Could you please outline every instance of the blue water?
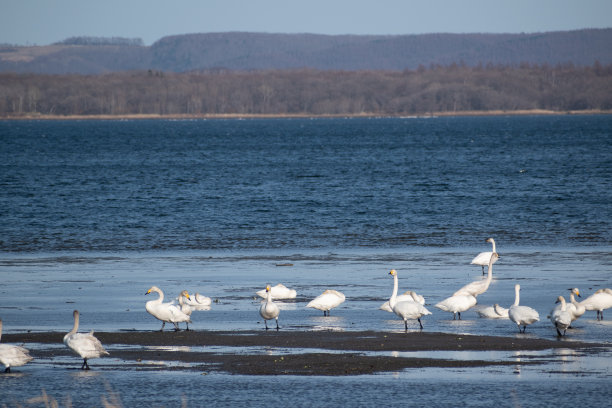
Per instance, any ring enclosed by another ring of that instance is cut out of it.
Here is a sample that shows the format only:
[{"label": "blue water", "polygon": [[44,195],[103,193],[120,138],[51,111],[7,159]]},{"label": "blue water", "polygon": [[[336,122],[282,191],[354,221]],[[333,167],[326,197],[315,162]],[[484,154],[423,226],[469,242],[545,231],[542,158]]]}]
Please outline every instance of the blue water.
[{"label": "blue water", "polygon": [[328,248],[432,246],[472,246],[490,236],[507,245],[593,246],[610,244],[612,236],[612,116],[545,116],[408,119],[310,119],[265,120],[0,122],[0,250],[7,251],[120,250],[177,249]]},{"label": "blue water", "polygon": [[[81,330],[157,330],[161,324],[144,311],[145,290],[156,284],[172,299],[183,289],[217,298],[210,311],[192,314],[193,330],[259,330],[263,327],[254,293],[268,284],[282,283],[298,291],[297,299],[281,304],[280,324],[283,331],[320,330],[403,331],[403,322],[378,308],[391,294],[390,268],[398,269],[401,290],[413,289],[426,297],[431,314],[422,320],[426,331],[556,339],[554,328],[546,318],[558,295],[568,295],[567,288],[579,287],[584,297],[603,287],[612,287],[612,116],[535,116],[519,117],[150,121],[0,121],[0,314],[6,332],[71,330],[73,308],[81,311]],[[38,358],[9,376],[0,375],[0,405],[25,406],[44,391],[61,406],[102,406],[101,399],[116,396],[124,406],[216,406],[325,405],[539,406],[554,403],[559,406],[609,403],[610,350],[590,356],[568,350],[544,359],[551,362],[533,366],[451,370],[427,369],[353,377],[235,376],[158,364],[145,371],[126,367],[126,363],[112,357],[114,345],[107,345],[112,356],[90,361],[93,371],[81,374],[77,357]],[[499,303],[507,308],[514,300],[514,284],[521,283],[521,302],[538,310],[542,319],[521,336],[509,320],[482,319],[469,310],[460,322],[432,306],[466,283],[482,278],[480,267],[468,265],[474,254],[491,249],[486,237],[495,237],[501,257],[494,267],[494,280],[488,291],[477,298],[480,305]],[[562,341],[608,342],[612,337],[612,311],[601,321],[588,311]],[[348,300],[326,318],[304,305],[328,287],[344,292]],[[492,355],[484,359],[520,361],[522,356]],[[458,359],[483,357],[457,352]],[[33,350],[51,345],[25,345]]]}]

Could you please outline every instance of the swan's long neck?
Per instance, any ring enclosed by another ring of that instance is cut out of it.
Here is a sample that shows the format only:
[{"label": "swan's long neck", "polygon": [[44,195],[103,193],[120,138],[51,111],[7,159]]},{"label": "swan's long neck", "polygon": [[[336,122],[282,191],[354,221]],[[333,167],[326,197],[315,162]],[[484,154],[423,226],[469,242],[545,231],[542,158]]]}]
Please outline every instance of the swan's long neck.
[{"label": "swan's long neck", "polygon": [[0,318],[0,339],[1,341],[2,329],[2,321]]},{"label": "swan's long neck", "polygon": [[393,291],[391,297],[389,301],[389,305],[392,309],[394,307],[396,303],[396,299],[398,290],[398,280],[397,273],[395,273],[393,274],[394,282],[394,286]]},{"label": "swan's long neck", "polygon": [[494,239],[492,237],[490,240],[492,244],[492,252],[494,252],[495,254],[496,250],[496,244]]},{"label": "swan's long neck", "polygon": [[564,298],[562,297],[559,299],[561,304],[561,309],[562,311],[566,311],[566,302]]},{"label": "swan's long neck", "polygon": [[492,267],[494,260],[495,256],[493,253],[489,261],[488,268],[488,273],[486,281],[487,283],[487,287],[488,287],[492,280]]},{"label": "swan's long neck", "polygon": [[163,304],[164,296],[163,292],[158,288],[156,288],[152,291],[156,291],[154,292],[158,293],[159,297],[157,300],[157,303],[161,304],[162,302]]},{"label": "swan's long neck", "polygon": [[514,306],[519,306],[520,298],[520,288],[517,284],[517,286],[515,286],[515,299]]},{"label": "swan's long neck", "polygon": [[579,302],[576,301],[574,295],[575,294],[571,292],[569,298],[570,296],[570,300],[572,304],[577,305]]},{"label": "swan's long neck", "polygon": [[78,331],[79,323],[79,315],[78,311],[75,310],[73,314],[74,318],[74,322],[72,330],[69,333],[69,334],[73,334],[77,332]]},{"label": "swan's long neck", "polygon": [[267,291],[267,298],[266,302],[268,303],[272,303],[273,302],[272,298],[271,289]]}]

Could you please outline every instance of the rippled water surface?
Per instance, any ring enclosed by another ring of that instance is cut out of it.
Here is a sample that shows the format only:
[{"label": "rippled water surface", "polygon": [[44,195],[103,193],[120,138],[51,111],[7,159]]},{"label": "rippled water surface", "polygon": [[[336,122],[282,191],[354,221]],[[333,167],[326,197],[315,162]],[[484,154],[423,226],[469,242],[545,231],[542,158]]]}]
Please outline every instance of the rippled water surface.
[{"label": "rippled water surface", "polygon": [[[392,293],[391,267],[399,272],[400,293],[410,288],[425,296],[431,315],[423,318],[424,331],[556,339],[554,328],[546,317],[558,296],[577,286],[584,297],[612,284],[611,205],[612,117],[563,117],[485,118],[170,121],[0,122],[0,277],[0,311],[5,333],[71,330],[73,309],[81,310],[81,331],[159,330],[160,323],[144,311],[145,290],[157,284],[171,301],[184,289],[214,298],[211,310],[193,312],[193,330],[263,330],[255,292],[268,284],[282,283],[297,290],[297,299],[281,302],[280,326],[282,331],[323,330],[403,331],[403,322],[378,308]],[[566,349],[518,353],[438,353],[412,354],[421,357],[515,361],[537,360],[539,364],[473,369],[416,369],[395,373],[352,377],[242,376],[185,369],[178,363],[151,362],[150,370],[135,370],[112,356],[91,361],[92,372],[80,372],[78,358],[62,356],[39,359],[0,377],[0,405],[43,406],[35,399],[45,393],[61,406],[102,406],[102,397],[129,406],[204,406],[339,405],[526,406],[587,404],[606,406],[612,397],[610,386],[612,360],[609,348],[594,355]],[[514,284],[521,284],[521,303],[536,308],[542,318],[522,336],[510,321],[479,318],[472,309],[460,321],[433,306],[469,281],[482,279],[481,267],[468,264],[478,252],[491,250],[484,238],[495,237],[500,258],[493,268],[494,279],[488,291],[477,298],[480,306],[498,303],[507,308],[514,300]],[[586,341],[611,344],[612,310],[600,322],[588,311],[560,342]],[[324,317],[320,311],[305,308],[307,302],[329,287],[344,292],[347,301]],[[250,350],[216,349],[220,352],[262,352]],[[34,349],[64,345],[25,345]],[[295,351],[278,349],[264,351],[281,354]]]}]

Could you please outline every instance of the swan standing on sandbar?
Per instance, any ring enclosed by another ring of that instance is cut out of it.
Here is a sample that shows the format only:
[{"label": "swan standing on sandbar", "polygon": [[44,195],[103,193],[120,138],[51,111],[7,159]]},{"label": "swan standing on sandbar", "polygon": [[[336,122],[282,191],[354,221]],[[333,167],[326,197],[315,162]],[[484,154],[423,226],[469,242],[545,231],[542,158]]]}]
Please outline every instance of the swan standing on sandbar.
[{"label": "swan standing on sandbar", "polygon": [[[492,245],[492,251],[479,253],[470,263],[471,264],[480,265],[482,268],[482,273],[484,276],[484,267],[488,265],[490,259],[492,254],[497,252],[496,251],[496,244],[493,238],[489,238],[484,242],[490,242]],[[496,259],[494,262],[498,261]]]},{"label": "swan standing on sandbar", "polygon": [[153,300],[146,302],[145,307],[146,311],[157,319],[162,321],[162,325],[160,331],[163,331],[166,322],[174,323],[175,331],[179,331],[178,323],[183,322],[191,322],[190,316],[184,313],[175,305],[171,303],[163,303],[164,295],[162,291],[157,287],[153,286],[144,294],[147,295],[153,292],[159,293],[158,299]]},{"label": "swan standing on sandbar", "polygon": [[[11,373],[11,367],[16,367],[24,365],[33,359],[29,354],[29,352],[26,348],[19,346],[8,344],[0,344],[0,361],[5,367],[5,373]],[[2,321],[0,318],[0,340],[2,333]]]},{"label": "swan standing on sandbar", "polygon": [[403,319],[405,324],[406,333],[408,329],[407,324],[408,319],[416,319],[419,323],[421,331],[423,328],[420,318],[425,315],[429,315],[432,313],[418,302],[408,300],[399,302],[397,301],[398,283],[398,276],[397,271],[393,269],[388,273],[393,276],[394,284],[393,292],[389,301],[389,305],[395,314]]},{"label": "swan standing on sandbar", "polygon": [[99,340],[94,335],[93,329],[90,333],[77,333],[79,325],[79,314],[78,310],[73,310],[74,324],[72,330],[65,335],[63,339],[64,344],[81,357],[83,358],[83,363],[81,369],[89,370],[90,368],[87,362],[88,359],[94,358],[98,358],[104,355],[110,355],[104,348]]},{"label": "swan standing on sandbar", "polygon": [[[425,305],[425,298],[410,289],[402,294],[397,296],[396,302],[407,301],[414,301],[422,305]],[[389,305],[389,301],[385,301],[378,309],[393,313],[393,311]]]},{"label": "swan standing on sandbar", "polygon": [[471,295],[475,297],[485,292],[489,287],[492,281],[492,265],[496,262],[499,257],[498,253],[491,253],[488,263],[488,269],[487,278],[483,280],[474,281],[464,286],[453,294],[453,296],[460,295]]},{"label": "swan standing on sandbar", "polygon": [[[514,304],[510,307],[508,312],[510,320],[517,324],[519,329],[519,333],[525,333],[526,326],[534,323],[539,321],[539,315],[537,311],[530,307],[526,306],[519,306],[520,298],[520,285],[516,283],[515,288],[515,300]],[[523,330],[521,332],[521,326],[523,326]]]},{"label": "swan standing on sandbar", "polygon": [[607,288],[597,290],[594,294],[588,297],[579,304],[586,308],[584,309],[589,311],[593,310],[597,310],[597,320],[603,320],[603,310],[607,309],[612,307],[612,290]]},{"label": "swan standing on sandbar", "polygon": [[[280,283],[270,288],[270,292],[272,296],[272,299],[278,299],[276,300],[285,299],[291,299],[296,298],[297,294],[296,290],[290,289]],[[267,293],[265,289],[256,292],[256,294],[263,298],[267,298]]]},{"label": "swan standing on sandbar", "polygon": [[569,296],[570,298],[571,305],[573,305],[573,309],[569,309],[572,314],[572,322],[576,320],[580,317],[585,313],[586,309],[582,304],[575,299],[574,295],[581,297],[580,293],[578,288],[572,288],[567,290],[571,291]]},{"label": "swan standing on sandbar", "polygon": [[[572,314],[567,309],[567,305],[565,300],[562,295],[557,298],[556,303],[560,303],[560,308],[554,308],[551,313],[550,318],[551,321],[555,327],[559,337],[563,336],[570,325],[572,321]],[[563,334],[562,334],[560,330],[563,330]]]},{"label": "swan standing on sandbar", "polygon": [[325,317],[330,315],[330,310],[338,306],[345,301],[345,295],[339,291],[328,289],[308,303],[306,307],[310,308],[314,308],[323,311]]},{"label": "swan standing on sandbar", "polygon": [[268,330],[267,320],[276,319],[276,330],[279,331],[278,318],[280,311],[279,307],[273,302],[271,288],[268,284],[265,289],[267,294],[266,300],[262,303],[260,307],[259,312],[261,316],[264,320],[265,325],[265,329]]},{"label": "swan standing on sandbar", "polygon": [[[185,300],[190,300],[191,298],[187,291],[188,290],[183,290],[180,294],[178,298],[178,300],[180,307],[181,312],[182,312],[190,317],[191,317],[192,311],[193,311],[192,307],[185,302]],[[192,321],[190,319],[184,323],[186,323],[186,331],[189,331],[188,323]]]},{"label": "swan standing on sandbar", "polygon": [[476,305],[477,301],[475,296],[467,294],[469,295],[454,295],[434,305],[441,310],[453,313],[453,320],[455,320],[457,314],[460,321],[461,319],[461,312],[466,311]]}]

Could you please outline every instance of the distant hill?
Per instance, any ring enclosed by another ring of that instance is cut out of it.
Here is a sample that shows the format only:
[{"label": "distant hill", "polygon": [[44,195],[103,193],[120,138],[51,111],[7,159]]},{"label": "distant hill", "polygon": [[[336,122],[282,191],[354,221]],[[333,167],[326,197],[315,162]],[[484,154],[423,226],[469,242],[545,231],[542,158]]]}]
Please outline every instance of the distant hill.
[{"label": "distant hill", "polygon": [[612,28],[524,34],[437,34],[378,36],[368,35],[350,35],[280,34],[236,32],[180,35],[165,37],[148,47],[137,41],[94,41],[85,36],[86,41],[79,41],[78,37],[55,45],[28,47],[0,45],[0,72],[56,74],[93,74],[140,70],[176,72],[222,70],[258,70],[308,68],[320,70],[401,70],[434,65],[448,66],[454,64],[474,66],[491,64],[517,66],[522,63],[555,65],[560,64],[572,64],[578,66],[590,66],[597,61],[603,64],[612,64]]}]

